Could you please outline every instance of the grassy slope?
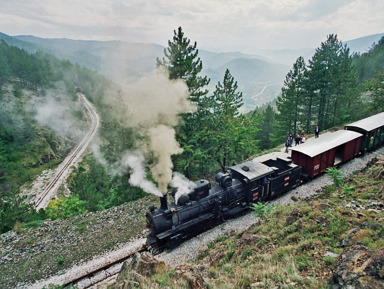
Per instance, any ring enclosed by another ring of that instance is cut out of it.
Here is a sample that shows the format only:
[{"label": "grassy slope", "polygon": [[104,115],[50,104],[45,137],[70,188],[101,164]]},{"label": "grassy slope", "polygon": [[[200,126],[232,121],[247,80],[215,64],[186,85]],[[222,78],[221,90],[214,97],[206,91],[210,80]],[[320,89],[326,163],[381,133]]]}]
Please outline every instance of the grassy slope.
[{"label": "grassy slope", "polygon": [[[202,249],[197,261],[190,265],[194,268],[198,268],[204,278],[204,286],[212,288],[327,288],[328,281],[332,275],[332,265],[336,260],[336,256],[348,248],[357,244],[366,246],[374,254],[384,249],[384,210],[375,208],[374,202],[384,202],[384,157],[370,167],[347,180],[339,187],[331,186],[325,189],[317,199],[289,206],[279,207],[258,224],[241,234],[233,233],[229,235],[219,237],[206,247]],[[190,282],[176,273],[183,269],[165,266],[143,284],[142,288],[160,288],[168,286],[175,288],[189,288]]]}]

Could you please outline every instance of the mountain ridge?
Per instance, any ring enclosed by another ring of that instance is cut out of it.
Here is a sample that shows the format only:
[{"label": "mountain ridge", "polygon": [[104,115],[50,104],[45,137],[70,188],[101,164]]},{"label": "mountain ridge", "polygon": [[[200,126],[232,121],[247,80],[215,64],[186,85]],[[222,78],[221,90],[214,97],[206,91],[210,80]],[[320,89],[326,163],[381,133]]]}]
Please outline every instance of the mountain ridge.
[{"label": "mountain ridge", "polygon": [[[165,47],[152,43],[133,43],[116,40],[107,41],[87,40],[76,40],[65,38],[41,38],[29,35],[10,36],[0,32],[0,37],[10,45],[19,47],[30,52],[35,52],[40,49],[52,54],[59,58],[69,60],[96,71],[117,82],[126,82],[137,78],[156,68],[156,58],[163,58]],[[247,54],[240,52],[213,52],[199,48],[199,56],[203,63],[203,71],[211,80],[209,88],[212,93],[218,81],[222,81],[225,69],[229,68],[239,85],[239,91],[243,92],[244,111],[248,111],[276,98],[280,92],[285,76],[299,56],[303,56],[306,61],[314,54],[316,48],[305,48],[301,49],[258,50],[253,54]],[[347,46],[351,46],[351,52],[360,53],[370,47],[382,37],[384,33],[362,37],[344,42]],[[265,86],[272,83],[276,84],[268,90],[262,90]],[[263,92],[256,98],[252,97],[259,91]]]}]

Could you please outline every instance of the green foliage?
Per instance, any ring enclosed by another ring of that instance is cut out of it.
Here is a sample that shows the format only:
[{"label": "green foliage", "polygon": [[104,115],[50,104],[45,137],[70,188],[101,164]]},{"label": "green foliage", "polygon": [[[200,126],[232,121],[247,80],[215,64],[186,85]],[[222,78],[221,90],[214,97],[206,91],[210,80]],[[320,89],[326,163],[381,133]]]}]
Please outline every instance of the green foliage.
[{"label": "green foliage", "polygon": [[[374,79],[366,82],[365,87],[369,94],[372,99],[371,103],[370,104],[370,112],[380,112],[384,111],[384,64],[380,71],[377,71],[375,75],[374,74]],[[384,44],[384,39],[383,41],[383,46]]]},{"label": "green foliage", "polygon": [[263,202],[259,202],[252,204],[252,209],[256,215],[257,216],[262,219],[263,219],[270,213],[274,210],[274,206],[270,205],[268,202],[262,203]]},{"label": "green foliage", "polygon": [[[285,132],[281,136],[279,132],[276,132],[276,119],[277,115],[269,104],[266,109],[261,113],[261,117],[260,126],[261,128],[259,132],[257,132],[259,143],[260,149],[264,150],[272,148],[281,143],[282,136],[286,136]],[[276,133],[280,135],[276,136]]]},{"label": "green foliage", "polygon": [[226,255],[225,260],[228,262],[231,260],[234,254],[234,252],[233,251],[229,251],[225,253],[227,254]]},{"label": "green foliage", "polygon": [[47,208],[46,207],[46,212],[49,218],[53,220],[59,219],[63,219],[75,216],[86,212],[86,202],[80,200],[78,195],[72,195],[68,197],[62,197],[57,200],[51,200]]},{"label": "green foliage", "polygon": [[317,125],[323,130],[350,120],[358,118],[361,114],[362,102],[360,98],[360,93],[358,79],[356,71],[353,65],[353,60],[349,53],[349,49],[338,40],[336,35],[330,34],[325,42],[321,43],[321,47],[317,48],[314,55],[307,66],[302,57],[298,58],[291,71],[287,74],[281,96],[278,97],[277,104],[277,108],[279,112],[277,116],[279,135],[280,133],[282,142],[290,131],[295,135],[300,131],[304,129],[306,133],[312,132]]},{"label": "green foliage", "polygon": [[208,138],[207,141],[207,157],[218,162],[222,170],[225,171],[227,166],[232,163],[245,158],[251,153],[256,151],[251,149],[256,147],[256,134],[255,123],[258,119],[254,117],[248,118],[240,114],[239,109],[242,105],[242,93],[237,92],[238,85],[227,68],[224,76],[223,83],[217,83],[213,96],[209,99],[212,106],[212,112],[209,118],[209,123],[206,125],[210,128],[206,133]]},{"label": "green foliage", "polygon": [[294,135],[299,134],[300,128],[304,128],[305,123],[311,122],[312,117],[312,107],[310,103],[310,99],[306,98],[306,78],[307,68],[303,57],[299,57],[293,65],[293,69],[289,71],[284,82],[281,95],[277,99],[276,105],[279,112],[280,113],[276,116],[278,124],[278,132],[280,136],[280,141],[283,142],[291,131]]},{"label": "green foliage", "polygon": [[164,51],[165,58],[161,59],[157,58],[157,66],[165,66],[168,70],[170,79],[184,79],[190,91],[190,97],[193,102],[200,106],[201,104],[201,98],[205,96],[208,92],[208,90],[202,90],[203,87],[209,84],[209,80],[206,76],[204,77],[198,76],[203,67],[202,62],[198,56],[197,43],[191,44],[189,39],[185,37],[181,27],[174,31],[173,41],[168,41],[168,47]]},{"label": "green foliage", "polygon": [[343,185],[343,189],[342,187],[344,193],[349,197],[352,195],[356,188],[356,186],[352,185],[345,185],[344,187]]},{"label": "green foliage", "polygon": [[377,44],[374,43],[371,49],[361,55],[354,55],[354,61],[357,73],[358,73],[360,83],[363,83],[373,79],[375,74],[379,71],[383,70],[384,56],[384,37],[382,37]]},{"label": "green foliage", "polygon": [[0,233],[3,233],[13,229],[18,222],[23,228],[25,223],[38,222],[46,217],[44,211],[36,212],[31,205],[24,203],[22,198],[13,196],[6,196],[1,198],[0,203]]},{"label": "green foliage", "polygon": [[145,196],[145,194],[141,189],[131,186],[128,182],[129,176],[113,177],[107,174],[105,167],[92,157],[88,157],[83,164],[76,169],[73,176],[69,182],[69,189],[74,193],[78,195],[80,199],[86,202],[85,207],[87,211],[97,211],[117,206],[125,202],[132,201]]},{"label": "green foliage", "polygon": [[60,256],[57,258],[57,263],[59,266],[64,264],[65,258]]},{"label": "green foliage", "polygon": [[327,168],[326,171],[327,176],[328,176],[332,179],[333,183],[337,186],[341,185],[341,184],[343,181],[343,176],[341,171],[334,167],[330,167],[332,168]]}]

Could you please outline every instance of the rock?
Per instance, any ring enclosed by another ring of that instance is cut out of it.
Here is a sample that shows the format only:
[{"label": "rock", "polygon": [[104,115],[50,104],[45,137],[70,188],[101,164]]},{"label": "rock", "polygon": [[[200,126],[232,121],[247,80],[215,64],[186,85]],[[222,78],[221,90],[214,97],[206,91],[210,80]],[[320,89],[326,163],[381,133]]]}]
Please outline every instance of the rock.
[{"label": "rock", "polygon": [[365,246],[352,246],[344,251],[337,259],[333,267],[333,273],[332,277],[329,281],[330,288],[335,289],[343,288],[366,289],[374,288],[377,289],[384,289],[384,279],[379,276],[383,276],[382,272],[384,265],[383,251],[381,251],[377,254],[372,254]]},{"label": "rock", "polygon": [[337,258],[339,255],[332,252],[327,252],[324,254],[324,258],[325,257]]},{"label": "rock", "polygon": [[146,252],[142,253],[136,253],[123,264],[121,271],[119,275],[116,280],[116,285],[114,288],[124,289],[142,287],[141,284],[146,283],[147,279],[151,277],[155,273],[159,271],[165,267],[164,262],[156,260],[153,256]]},{"label": "rock", "polygon": [[202,260],[202,264],[207,264],[209,268],[210,267],[215,267],[219,264],[221,260],[225,258],[226,255],[225,254],[223,249],[218,249],[220,250],[215,251],[211,254],[206,257]]},{"label": "rock", "polygon": [[202,276],[201,271],[205,271],[204,270],[201,266],[197,267],[193,267],[189,265],[181,265],[176,267],[175,272],[188,283],[189,287],[189,288],[196,289],[206,288],[204,285],[204,280]]},{"label": "rock", "polygon": [[302,212],[297,208],[295,208],[287,218],[286,221],[286,226],[288,226],[294,223],[298,219],[302,217]]},{"label": "rock", "polygon": [[295,202],[299,201],[299,198],[296,196],[292,196],[291,199]]}]

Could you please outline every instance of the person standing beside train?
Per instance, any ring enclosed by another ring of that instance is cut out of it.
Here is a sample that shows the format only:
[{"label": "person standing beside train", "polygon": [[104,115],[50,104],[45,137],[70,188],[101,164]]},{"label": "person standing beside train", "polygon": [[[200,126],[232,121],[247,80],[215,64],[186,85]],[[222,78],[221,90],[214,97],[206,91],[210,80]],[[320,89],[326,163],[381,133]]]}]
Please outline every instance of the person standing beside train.
[{"label": "person standing beside train", "polygon": [[299,145],[301,141],[301,140],[299,133],[295,139],[295,146]]},{"label": "person standing beside train", "polygon": [[317,125],[315,129],[315,138],[318,138],[319,136],[319,126]]},{"label": "person standing beside train", "polygon": [[285,152],[288,152],[288,149],[290,145],[290,138],[289,135],[285,143]]},{"label": "person standing beside train", "polygon": [[289,135],[289,139],[290,147],[292,146],[293,140],[293,135],[290,131]]},{"label": "person standing beside train", "polygon": [[303,129],[300,135],[300,139],[301,137],[300,143],[304,143],[306,141],[306,137],[304,131]]}]

